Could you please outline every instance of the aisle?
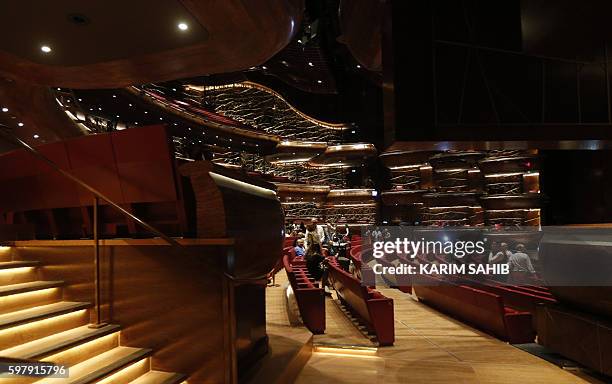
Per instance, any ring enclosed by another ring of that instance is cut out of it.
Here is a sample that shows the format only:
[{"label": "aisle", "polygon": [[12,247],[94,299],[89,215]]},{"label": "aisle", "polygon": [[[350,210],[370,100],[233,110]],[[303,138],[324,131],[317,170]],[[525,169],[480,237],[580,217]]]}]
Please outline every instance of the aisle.
[{"label": "aisle", "polygon": [[406,294],[394,289],[380,289],[381,293],[394,299],[396,343],[393,347],[379,348],[376,356],[341,356],[315,352],[300,374],[296,382],[300,384],[317,383],[382,383],[386,384],[401,383],[422,383],[426,384],[451,383],[480,383],[484,384],[501,383],[515,384],[520,383],[539,384],[600,383],[591,378],[583,379],[554,365],[473,329],[413,300]]}]

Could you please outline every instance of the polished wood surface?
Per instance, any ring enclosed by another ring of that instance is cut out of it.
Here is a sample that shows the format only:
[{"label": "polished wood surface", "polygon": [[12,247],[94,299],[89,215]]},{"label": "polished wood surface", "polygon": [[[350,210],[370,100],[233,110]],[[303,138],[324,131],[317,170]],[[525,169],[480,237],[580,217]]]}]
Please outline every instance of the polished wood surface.
[{"label": "polished wood surface", "polygon": [[[208,33],[207,40],[187,46],[108,61],[72,66],[38,64],[5,51],[0,51],[0,74],[9,77],[23,79],[37,84],[75,88],[116,88],[129,85],[171,80],[208,74],[238,71],[262,64],[287,45],[299,28],[304,4],[303,0],[276,0],[267,2],[232,0],[211,3],[207,1],[197,0],[180,0],[179,2],[191,15],[195,21],[205,27]],[[113,41],[104,41],[105,35],[95,44],[113,44]],[[107,12],[113,12],[113,8],[109,7]],[[155,7],[155,3],[149,3],[151,7]],[[78,50],[79,46],[71,48]]]},{"label": "polished wood surface", "polygon": [[394,299],[395,311],[396,343],[393,347],[379,348],[374,356],[364,356],[332,354],[315,352],[295,382],[299,384],[318,382],[323,383],[379,383],[384,384],[403,383],[418,383],[513,384],[520,383],[541,384],[600,383],[602,382],[579,371],[574,372],[564,370],[548,362],[473,329],[413,300],[410,296],[395,289],[379,288],[384,295]]},{"label": "polished wood surface", "polygon": [[374,0],[344,0],[340,2],[340,21],[342,32],[341,41],[344,42],[349,50],[359,63],[369,70],[374,71],[382,71],[382,39],[383,7],[382,2]]},{"label": "polished wood surface", "polygon": [[274,184],[236,172],[231,171],[207,161],[199,161],[181,165],[179,172],[190,179],[196,203],[197,237],[231,237],[236,239],[235,256],[228,267],[229,273],[236,279],[262,278],[272,269],[281,256],[283,241],[282,234],[284,223],[280,202],[276,194]]},{"label": "polished wood surface", "polygon": [[[231,342],[223,328],[227,323],[229,313],[224,307],[223,276],[222,272],[227,250],[227,246],[205,245],[186,246],[181,251],[165,246],[141,245],[110,245],[101,248],[103,319],[122,325],[121,343],[125,346],[154,349],[153,367],[160,370],[189,373],[196,382],[209,383],[231,382],[226,376],[230,370],[229,350]],[[93,301],[93,285],[92,247],[88,244],[56,247],[40,243],[21,244],[15,251],[19,259],[38,260],[43,263],[42,274],[46,279],[61,278],[65,281],[64,300],[77,301]],[[206,343],[198,343],[193,340],[206,340]]]},{"label": "polished wood surface", "polygon": [[[13,133],[28,143],[32,145],[74,137],[81,136],[87,133],[83,128],[76,125],[58,106],[52,92],[48,87],[30,84],[26,81],[0,78],[0,107],[8,108],[8,112],[0,112],[0,122],[12,129]],[[39,139],[33,139],[34,134],[39,135]],[[21,127],[16,124],[23,123]],[[5,142],[3,137],[0,141]]]}]

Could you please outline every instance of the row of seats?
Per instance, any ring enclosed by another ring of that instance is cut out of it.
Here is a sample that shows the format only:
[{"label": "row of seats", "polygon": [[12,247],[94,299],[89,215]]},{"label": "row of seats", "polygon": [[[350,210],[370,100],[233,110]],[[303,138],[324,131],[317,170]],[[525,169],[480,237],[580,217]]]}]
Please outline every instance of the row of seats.
[{"label": "row of seats", "polygon": [[[420,282],[413,286],[410,278],[403,276],[394,276],[397,281],[386,281],[389,285],[408,293],[414,289],[416,296],[425,302],[458,319],[462,320],[499,338],[514,343],[533,342],[535,335],[535,316],[537,304],[546,303],[552,304],[556,302],[546,288],[532,285],[522,286],[505,286],[494,280],[476,280],[456,279],[446,275],[444,279],[432,276],[419,276]],[[351,258],[355,260],[361,260],[361,245],[354,245],[351,250]],[[384,265],[391,266],[389,262],[383,259],[377,260]],[[408,263],[405,259],[401,261]]]},{"label": "row of seats", "polygon": [[369,331],[376,335],[379,345],[384,346],[389,346],[394,344],[394,311],[393,300],[384,296],[380,292],[365,286],[355,277],[342,269],[337,263],[333,261],[329,263],[329,281],[337,292],[341,301],[356,315],[364,322]]},{"label": "row of seats", "polygon": [[294,294],[304,325],[314,334],[323,334],[325,331],[325,294],[324,289],[319,287],[317,283],[312,280],[309,275],[306,267],[303,262],[294,263],[292,259],[293,252],[293,248],[285,248],[285,252],[282,259],[284,267]]},{"label": "row of seats", "polygon": [[436,308],[489,333],[505,341],[512,343],[529,343],[534,341],[535,333],[532,322],[532,313],[515,309],[505,303],[503,296],[478,288],[466,285],[461,285],[441,280],[431,276],[422,276],[421,279],[430,279],[431,284],[425,285],[415,285],[413,288],[418,298]]}]

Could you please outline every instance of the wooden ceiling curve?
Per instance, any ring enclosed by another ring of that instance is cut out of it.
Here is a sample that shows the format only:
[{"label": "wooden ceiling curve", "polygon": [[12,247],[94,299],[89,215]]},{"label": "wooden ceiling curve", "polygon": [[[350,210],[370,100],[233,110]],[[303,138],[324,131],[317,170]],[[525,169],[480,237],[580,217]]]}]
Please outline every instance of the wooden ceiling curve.
[{"label": "wooden ceiling curve", "polygon": [[[176,24],[159,26],[161,30],[149,29],[151,35],[143,39],[134,37],[144,32],[138,28],[145,14],[156,15],[157,2],[147,1],[147,13],[141,11],[140,19],[129,28],[125,41],[155,40],[158,32],[165,39],[163,44],[147,43],[146,50],[122,57],[114,58],[112,49],[131,52],[110,24],[101,28],[95,22],[104,23],[112,21],[112,17],[105,12],[116,13],[124,7],[126,12],[136,12],[129,3],[116,0],[118,9],[110,6],[92,11],[91,24],[77,27],[84,34],[89,34],[88,44],[77,46],[65,43],[60,39],[74,39],[75,43],[83,41],[74,37],[73,26],[67,27],[61,17],[72,14],[82,3],[69,0],[53,2],[53,14],[57,19],[43,22],[50,26],[46,36],[39,36],[41,32],[21,28],[20,34],[12,34],[40,55],[38,43],[43,44],[48,40],[59,39],[58,49],[47,54],[47,61],[34,55],[16,51],[17,45],[0,45],[0,76],[21,80],[41,85],[81,89],[104,88],[118,88],[136,84],[165,81],[211,74],[239,71],[264,63],[287,45],[299,28],[304,10],[304,0],[228,0],[213,2],[201,0],[173,0],[174,6],[191,20],[190,32],[198,32],[200,37],[189,44],[167,40],[167,33],[181,34]],[[3,5],[0,14],[0,24],[7,23],[19,13],[18,2]],[[29,12],[37,15],[21,14],[20,25],[29,25],[28,17],[41,17],[38,13]],[[81,64],[73,64],[80,59],[73,56],[88,50],[88,59]],[[161,12],[157,12],[158,20],[165,20]],[[90,32],[94,28],[108,33]],[[96,49],[100,51],[96,58]]]}]

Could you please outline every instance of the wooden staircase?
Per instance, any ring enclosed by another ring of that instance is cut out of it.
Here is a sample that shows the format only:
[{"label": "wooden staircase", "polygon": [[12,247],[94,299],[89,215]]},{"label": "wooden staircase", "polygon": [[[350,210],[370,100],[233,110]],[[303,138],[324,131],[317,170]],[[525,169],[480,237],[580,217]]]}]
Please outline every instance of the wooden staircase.
[{"label": "wooden staircase", "polygon": [[62,296],[63,281],[45,281],[40,279],[39,263],[32,261],[19,261],[11,260],[11,249],[7,247],[0,247],[0,362],[5,358],[51,362],[69,367],[70,377],[65,379],[53,378],[0,378],[1,384],[26,383],[57,384],[85,384],[89,383],[118,384],[169,384],[186,383],[184,375],[151,370],[152,350],[122,346],[120,326],[111,324],[98,328],[89,328],[91,303],[63,301]]}]

